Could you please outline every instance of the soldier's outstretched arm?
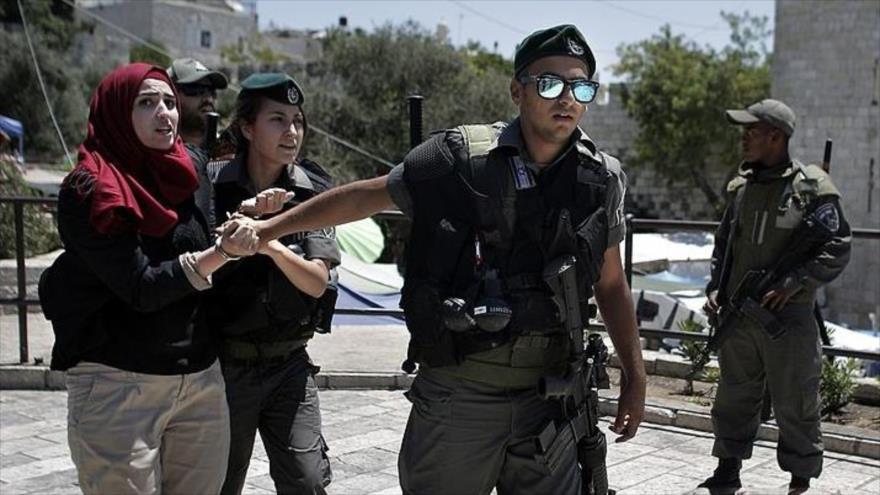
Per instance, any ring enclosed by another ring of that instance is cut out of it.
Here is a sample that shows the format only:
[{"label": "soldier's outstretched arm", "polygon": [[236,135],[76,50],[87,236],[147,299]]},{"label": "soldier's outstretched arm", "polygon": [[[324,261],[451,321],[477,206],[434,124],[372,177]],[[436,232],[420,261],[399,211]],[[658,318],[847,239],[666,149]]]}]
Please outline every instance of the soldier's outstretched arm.
[{"label": "soldier's outstretched arm", "polygon": [[376,178],[357,181],[329,190],[316,196],[273,218],[255,223],[254,227],[262,245],[270,240],[293,233],[319,229],[351,222],[362,219],[394,206],[392,199],[387,189],[387,175]]},{"label": "soldier's outstretched arm", "polygon": [[645,401],[646,377],[630,289],[627,283],[622,266],[619,245],[615,245],[605,250],[605,258],[601,271],[601,278],[595,286],[595,296],[605,324],[621,363],[622,373],[617,415],[611,430],[620,435],[616,442],[626,441],[634,436],[643,418]]}]

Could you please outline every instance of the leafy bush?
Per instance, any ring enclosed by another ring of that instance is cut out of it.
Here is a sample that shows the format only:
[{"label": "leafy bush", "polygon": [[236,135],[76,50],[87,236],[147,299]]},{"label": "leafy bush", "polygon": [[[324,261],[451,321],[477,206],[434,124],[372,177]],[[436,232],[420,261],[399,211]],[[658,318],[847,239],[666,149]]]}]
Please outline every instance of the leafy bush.
[{"label": "leafy bush", "polygon": [[[23,214],[25,241],[25,256],[31,256],[48,252],[58,248],[61,244],[52,215],[39,205],[30,204],[23,207]],[[18,168],[13,162],[6,160],[0,160],[0,196],[37,196],[38,192],[27,186]],[[15,229],[13,204],[4,202],[0,207],[0,258],[13,258],[15,254]]]},{"label": "leafy bush", "polygon": [[[685,377],[686,383],[683,393],[686,395],[694,395],[693,381],[697,379],[701,379],[704,375],[706,370],[706,366],[710,360],[710,355],[706,349],[707,343],[694,340],[686,340],[681,342],[681,349],[685,356],[691,363],[689,371]],[[701,324],[693,320],[682,320],[677,324],[682,332],[701,333],[704,327]]]},{"label": "leafy bush", "polygon": [[835,359],[831,360],[823,359],[820,387],[821,409],[822,416],[826,417],[839,410],[849,403],[856,388],[856,383],[854,379],[855,373],[859,368],[858,362],[851,357],[844,360]]}]

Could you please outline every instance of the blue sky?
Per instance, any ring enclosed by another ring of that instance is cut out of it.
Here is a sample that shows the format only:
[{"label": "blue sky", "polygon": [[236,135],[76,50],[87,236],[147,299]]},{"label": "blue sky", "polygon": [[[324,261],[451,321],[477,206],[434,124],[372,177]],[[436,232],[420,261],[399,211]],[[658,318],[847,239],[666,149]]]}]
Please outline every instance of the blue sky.
[{"label": "blue sky", "polygon": [[563,23],[575,23],[587,38],[597,58],[601,81],[614,80],[609,67],[618,61],[614,49],[620,44],[638,41],[657,33],[661,25],[669,23],[675,33],[680,33],[700,43],[720,47],[725,45],[729,38],[729,30],[720,16],[721,11],[741,13],[747,11],[753,15],[769,17],[772,28],[775,3],[771,0],[675,0],[511,1],[412,0],[408,1],[353,1],[257,0],[260,28],[268,27],[270,22],[276,26],[303,29],[320,29],[337,24],[339,16],[346,16],[350,27],[360,27],[369,30],[387,23],[399,24],[411,18],[433,31],[440,22],[447,26],[450,40],[456,45],[464,44],[470,39],[479,41],[491,50],[497,44],[498,53],[511,58],[517,43],[527,34],[537,29]]}]

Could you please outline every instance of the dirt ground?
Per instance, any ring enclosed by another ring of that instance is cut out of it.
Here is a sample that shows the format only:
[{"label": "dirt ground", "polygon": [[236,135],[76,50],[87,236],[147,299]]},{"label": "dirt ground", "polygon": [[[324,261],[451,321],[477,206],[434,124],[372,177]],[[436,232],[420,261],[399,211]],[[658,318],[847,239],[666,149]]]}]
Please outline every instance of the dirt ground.
[{"label": "dirt ground", "polygon": [[[703,382],[694,382],[695,394],[691,396],[683,395],[686,380],[653,375],[649,375],[647,387],[647,401],[663,405],[684,407],[692,409],[704,409],[707,413],[712,404],[715,392],[716,384]],[[880,432],[880,407],[850,403],[839,412],[834,414],[829,418],[823,418],[823,422],[828,422],[848,426],[858,427]],[[610,368],[608,369],[613,387],[619,385],[619,370]]]}]

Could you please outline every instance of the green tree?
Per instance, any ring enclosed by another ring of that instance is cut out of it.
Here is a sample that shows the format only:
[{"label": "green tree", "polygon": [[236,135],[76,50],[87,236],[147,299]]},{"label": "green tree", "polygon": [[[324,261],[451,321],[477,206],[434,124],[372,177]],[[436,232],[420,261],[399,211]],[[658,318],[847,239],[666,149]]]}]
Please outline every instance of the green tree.
[{"label": "green tree", "polygon": [[[85,134],[88,111],[86,95],[91,91],[83,83],[83,71],[69,61],[68,51],[76,34],[85,27],[74,21],[72,7],[58,0],[30,0],[22,2],[37,60],[41,68],[49,100],[67,146],[72,153]],[[0,45],[4,50],[4,56],[0,58],[0,88],[19,88],[12,97],[0,99],[0,113],[21,121],[25,129],[25,152],[30,160],[62,161],[63,152],[38,81],[24,32],[21,15],[16,0],[0,0],[0,17],[7,27],[0,31]]]},{"label": "green tree", "polygon": [[766,17],[721,13],[731,28],[731,43],[721,51],[701,46],[681,35],[674,35],[669,25],[662,26],[659,34],[637,43],[621,45],[617,50],[621,60],[614,70],[617,75],[624,76],[627,88],[623,100],[628,113],[638,122],[640,131],[634,144],[635,158],[633,166],[653,166],[670,181],[685,181],[698,189],[720,213],[724,201],[717,185],[706,179],[710,170],[732,170],[731,166],[739,161],[739,136],[725,121],[723,111],[728,108],[739,108],[768,96],[770,92],[769,56],[764,43],[770,34]]},{"label": "green tree", "polygon": [[[60,0],[22,0],[21,5],[25,10],[24,14],[31,28],[42,33],[42,43],[51,50],[65,51],[70,47],[77,33],[85,27],[74,22],[74,10],[72,6]],[[22,19],[17,0],[0,0],[0,22],[18,25],[22,24]]]},{"label": "green tree", "polygon": [[[417,92],[424,97],[424,128],[426,132],[466,123],[492,122],[511,118],[515,112],[508,93],[511,73],[500,68],[505,64],[487,56],[485,50],[456,49],[450,44],[437,41],[433,34],[412,22],[397,26],[386,25],[369,33],[362,30],[331,30],[324,41],[323,58],[309,68],[303,82],[307,97],[306,108],[310,123],[394,163],[402,159],[409,148],[406,96]],[[388,171],[387,167],[338,145],[312,131],[306,150],[307,155],[332,171],[339,182],[374,176]]]},{"label": "green tree", "polygon": [[[49,113],[23,33],[5,30],[0,32],[0,46],[4,47],[5,54],[0,60],[0,88],[22,88],[15,96],[0,99],[0,113],[22,122],[25,130],[25,151],[30,160],[63,161],[63,151]],[[87,100],[82,96],[88,92],[84,86],[80,70],[71,66],[61,52],[49,49],[38,41],[42,38],[41,32],[32,32],[37,59],[41,68],[49,100],[69,151],[75,154],[75,146],[84,138],[88,113]]]}]

